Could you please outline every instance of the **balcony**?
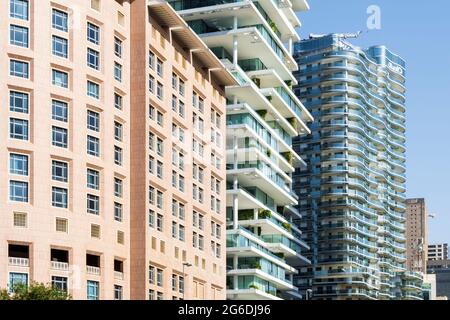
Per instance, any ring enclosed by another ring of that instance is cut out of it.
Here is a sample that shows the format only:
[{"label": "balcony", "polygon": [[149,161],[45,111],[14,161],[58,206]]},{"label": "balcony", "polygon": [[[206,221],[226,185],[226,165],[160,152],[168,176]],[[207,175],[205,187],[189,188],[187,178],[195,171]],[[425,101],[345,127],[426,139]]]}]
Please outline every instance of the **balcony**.
[{"label": "balcony", "polygon": [[27,258],[9,257],[9,266],[24,267],[29,267],[29,259]]},{"label": "balcony", "polygon": [[69,271],[69,263],[55,261],[51,261],[51,267],[53,270],[64,271]]},{"label": "balcony", "polygon": [[86,266],[86,270],[87,274],[92,275],[99,276],[101,275],[101,271],[100,267],[88,266]]},{"label": "balcony", "polygon": [[118,271],[114,271],[114,278],[117,280],[124,280],[124,276],[123,272]]},{"label": "balcony", "polygon": [[8,256],[9,256],[8,260],[9,266],[22,267],[29,267],[30,265],[29,259],[30,257],[30,250],[29,245],[23,245],[9,244],[8,247]]}]

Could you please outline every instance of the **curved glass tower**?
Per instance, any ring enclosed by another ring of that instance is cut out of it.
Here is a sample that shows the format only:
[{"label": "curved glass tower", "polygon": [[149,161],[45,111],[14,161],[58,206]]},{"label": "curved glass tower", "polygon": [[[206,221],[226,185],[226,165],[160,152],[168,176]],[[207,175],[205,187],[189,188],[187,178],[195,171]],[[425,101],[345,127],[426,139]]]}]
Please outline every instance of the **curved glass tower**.
[{"label": "curved glass tower", "polygon": [[382,299],[419,298],[421,291],[411,292],[401,287],[402,279],[415,277],[405,273],[405,178],[405,61],[381,45],[363,50],[345,41],[346,35],[331,34],[326,36],[314,36],[295,45],[295,57],[301,69],[296,74],[299,85],[295,92],[315,118],[310,135],[297,139],[295,143],[295,150],[306,157],[307,167],[297,171],[295,178],[296,189],[301,199],[299,207],[303,220],[304,239],[312,249],[306,256],[312,260],[312,267],[303,269],[296,281],[301,288],[312,288],[314,299]]},{"label": "curved glass tower", "polygon": [[295,28],[301,25],[295,12],[309,9],[305,0],[294,0],[280,1],[268,0],[250,1],[246,0],[212,1],[181,0],[169,2],[239,81],[239,85],[226,88],[227,104],[227,152],[223,157],[226,162],[227,176],[227,299],[273,300],[301,298],[292,278],[298,271],[298,267],[309,262],[302,254],[309,247],[301,240],[300,215],[295,207],[299,201],[292,188],[292,175],[296,167],[305,163],[292,147],[292,138],[310,132],[305,123],[312,121],[311,115],[292,91],[292,86],[298,84],[292,72],[299,69],[292,55],[293,43],[300,40]]}]

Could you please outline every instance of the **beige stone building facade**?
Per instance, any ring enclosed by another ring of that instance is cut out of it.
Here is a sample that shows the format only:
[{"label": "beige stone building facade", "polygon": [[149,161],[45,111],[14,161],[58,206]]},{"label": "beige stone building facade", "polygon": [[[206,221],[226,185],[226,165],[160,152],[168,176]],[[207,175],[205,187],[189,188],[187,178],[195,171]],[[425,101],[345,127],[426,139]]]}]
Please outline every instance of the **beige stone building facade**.
[{"label": "beige stone building facade", "polygon": [[[162,2],[153,7],[148,1],[90,0],[4,0],[0,5],[0,155],[0,287],[11,289],[15,283],[45,282],[66,290],[76,299],[123,299],[224,298],[225,281],[224,195],[225,168],[211,166],[211,158],[220,163],[225,148],[220,144],[225,128],[223,87],[234,81],[217,60],[188,29],[182,25],[177,15]],[[203,146],[203,158],[192,152],[193,138],[195,147]],[[196,183],[192,174],[198,176],[199,168],[203,169],[203,182]],[[193,109],[193,101],[202,101],[203,113]],[[204,128],[203,133],[194,132],[193,123]],[[203,203],[193,199],[201,190]],[[203,241],[203,250],[197,249],[200,235]],[[197,226],[200,214],[203,218],[202,230]],[[180,117],[182,101],[184,105],[184,117]]]},{"label": "beige stone building facade", "polygon": [[407,266],[408,270],[426,273],[427,271],[428,243],[428,214],[425,199],[419,198],[421,199],[407,199],[406,204],[406,234],[407,242],[406,240],[407,252]]}]

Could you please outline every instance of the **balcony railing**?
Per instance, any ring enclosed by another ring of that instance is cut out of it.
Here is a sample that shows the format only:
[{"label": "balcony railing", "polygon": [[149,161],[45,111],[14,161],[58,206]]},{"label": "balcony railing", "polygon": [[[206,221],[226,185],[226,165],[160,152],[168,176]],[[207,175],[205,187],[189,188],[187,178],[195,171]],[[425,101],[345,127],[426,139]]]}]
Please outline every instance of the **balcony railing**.
[{"label": "balcony railing", "polygon": [[69,263],[53,261],[51,263],[51,267],[53,270],[68,271],[69,269]]},{"label": "balcony railing", "polygon": [[29,267],[29,259],[27,258],[9,257],[9,265],[11,266],[28,267]]},{"label": "balcony railing", "polygon": [[119,271],[114,271],[114,278],[117,280],[123,280],[124,278],[124,273]]},{"label": "balcony railing", "polygon": [[98,267],[90,266],[86,266],[86,270],[87,274],[96,275],[100,275],[101,273],[100,268]]}]

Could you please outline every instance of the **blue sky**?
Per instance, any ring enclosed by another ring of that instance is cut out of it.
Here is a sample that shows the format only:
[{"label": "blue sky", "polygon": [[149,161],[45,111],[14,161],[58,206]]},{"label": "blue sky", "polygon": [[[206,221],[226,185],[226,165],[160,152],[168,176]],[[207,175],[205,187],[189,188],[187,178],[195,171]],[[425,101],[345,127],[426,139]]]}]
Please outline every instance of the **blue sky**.
[{"label": "blue sky", "polygon": [[[426,197],[429,211],[436,214],[436,218],[429,221],[429,242],[450,242],[450,101],[450,19],[450,0],[432,0],[425,2],[405,0],[309,0],[311,11],[299,14],[304,27],[299,31],[303,38],[308,37],[310,33],[344,33],[364,31],[360,38],[350,42],[363,47],[384,44],[392,51],[403,57],[407,62],[407,86],[408,90],[407,109],[408,132],[407,137],[408,197]],[[367,32],[367,20],[369,16],[366,12],[369,5],[378,5],[381,9],[381,30],[374,30]]]}]

